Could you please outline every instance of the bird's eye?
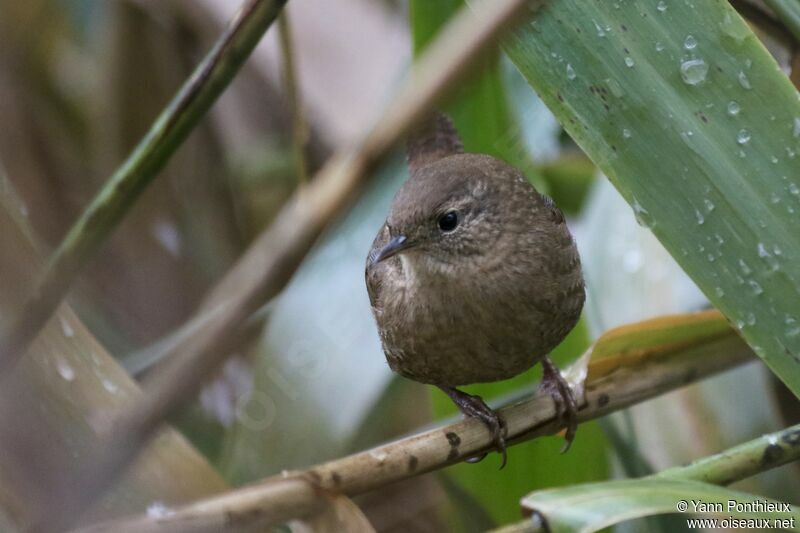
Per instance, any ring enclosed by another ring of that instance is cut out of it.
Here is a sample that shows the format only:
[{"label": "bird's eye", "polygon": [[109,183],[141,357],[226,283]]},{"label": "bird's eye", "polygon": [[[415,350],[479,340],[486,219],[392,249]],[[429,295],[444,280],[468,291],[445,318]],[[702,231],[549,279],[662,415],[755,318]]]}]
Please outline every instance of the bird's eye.
[{"label": "bird's eye", "polygon": [[454,230],[457,226],[459,222],[458,215],[456,211],[448,211],[438,218],[438,225],[441,230],[445,232],[449,232]]}]

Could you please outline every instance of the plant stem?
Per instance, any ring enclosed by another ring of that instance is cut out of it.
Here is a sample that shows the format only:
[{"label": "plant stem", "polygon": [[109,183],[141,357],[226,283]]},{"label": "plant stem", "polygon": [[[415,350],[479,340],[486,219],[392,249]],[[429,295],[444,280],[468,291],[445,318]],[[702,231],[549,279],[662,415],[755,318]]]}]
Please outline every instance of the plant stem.
[{"label": "plant stem", "polygon": [[762,472],[800,459],[800,424],[799,424],[739,445],[717,454],[700,459],[686,466],[671,468],[649,477],[694,480],[719,485],[726,485]]},{"label": "plant stem", "polygon": [[778,18],[794,36],[797,41],[800,41],[800,1],[796,0],[764,0],[767,5],[773,10]]},{"label": "plant stem", "polygon": [[288,12],[284,10],[278,18],[278,27],[283,64],[282,65],[283,79],[286,93],[289,103],[292,122],[291,129],[291,137],[294,165],[298,183],[302,185],[308,181],[308,173],[306,159],[306,147],[308,139],[308,131],[298,85],[296,64],[295,60],[291,27]]},{"label": "plant stem", "polygon": [[[251,486],[188,505],[163,518],[138,517],[96,525],[80,530],[81,533],[111,533],[121,530],[145,533],[163,533],[189,523],[197,531],[209,531],[226,519],[230,531],[248,531],[258,527],[264,528],[313,512],[317,491],[331,491],[351,496],[380,488],[386,485],[441,468],[493,450],[493,438],[480,421],[469,419],[405,438],[359,453],[301,471],[273,477]],[[578,415],[579,421],[583,422],[603,416],[737,365],[754,357],[743,341],[732,331],[724,335],[707,338],[702,342],[677,349],[670,347],[643,357],[619,357],[608,364],[609,357],[590,364]],[[554,434],[563,426],[549,393],[543,393],[500,410],[508,431],[508,444],[516,444],[539,436]]]},{"label": "plant stem", "polygon": [[47,263],[35,289],[8,331],[4,332],[0,345],[0,373],[5,375],[18,359],[22,357],[31,341],[53,313],[84,266],[123,218],[132,205],[229,84],[280,11],[286,0],[247,0],[222,35],[128,157],[114,173],[69,230]]},{"label": "plant stem", "polygon": [[768,12],[762,4],[757,4],[753,3],[748,0],[731,0],[730,3],[740,15],[752,24],[758,27],[784,46],[790,49],[798,42],[793,35],[782,22],[776,19],[772,14]]}]

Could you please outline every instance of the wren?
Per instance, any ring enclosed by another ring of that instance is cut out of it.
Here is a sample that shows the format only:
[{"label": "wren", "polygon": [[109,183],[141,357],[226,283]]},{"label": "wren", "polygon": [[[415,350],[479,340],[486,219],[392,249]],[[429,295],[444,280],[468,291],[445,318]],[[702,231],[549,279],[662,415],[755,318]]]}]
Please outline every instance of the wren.
[{"label": "wren", "polygon": [[366,284],[386,358],[392,370],[415,381],[440,387],[467,416],[480,419],[489,429],[506,465],[505,423],[480,397],[457,390],[458,386],[509,379],[542,362],[544,373],[542,382],[567,420],[566,449],[576,434],[576,405],[571,389],[547,356],[577,324],[586,296],[578,251],[560,209],[547,197],[537,192],[521,172],[504,162],[488,155],[466,153],[451,120],[438,112],[408,142],[409,177],[394,197],[387,220],[382,226],[367,257]]}]

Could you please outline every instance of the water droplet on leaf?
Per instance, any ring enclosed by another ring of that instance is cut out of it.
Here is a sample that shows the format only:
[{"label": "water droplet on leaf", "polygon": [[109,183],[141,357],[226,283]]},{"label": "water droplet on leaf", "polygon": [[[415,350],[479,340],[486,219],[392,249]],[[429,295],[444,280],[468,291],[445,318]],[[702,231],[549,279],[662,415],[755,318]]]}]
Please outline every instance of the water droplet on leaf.
[{"label": "water droplet on leaf", "polygon": [[748,283],[752,290],[754,295],[760,295],[764,292],[762,287],[761,287],[759,283],[751,279]]},{"label": "water droplet on leaf", "polygon": [[708,66],[703,59],[692,59],[683,62],[680,67],[681,76],[684,82],[689,85],[697,85],[704,81],[706,78],[708,70]]},{"label": "water droplet on leaf", "polygon": [[598,38],[599,37],[605,37],[606,33],[603,27],[598,24],[599,23],[594,22]]},{"label": "water droplet on leaf", "polygon": [[652,218],[647,210],[639,204],[639,203],[635,198],[632,206],[637,223],[641,226],[648,228],[652,227],[653,223]]},{"label": "water droplet on leaf", "polygon": [[737,134],[737,143],[741,145],[745,145],[746,144],[750,141],[751,137],[749,131],[745,129],[741,129]]},{"label": "water droplet on leaf", "polygon": [[737,76],[739,83],[744,89],[749,90],[752,88],[749,79],[746,74],[742,71],[740,71]]},{"label": "water droplet on leaf", "polygon": [[752,273],[752,271],[745,261],[741,259],[739,259],[738,263],[742,274],[746,276]]},{"label": "water droplet on leaf", "polygon": [[745,24],[739,21],[729,13],[726,13],[720,25],[722,32],[726,35],[734,40],[737,44],[741,44],[751,33]]},{"label": "water droplet on leaf", "polygon": [[695,213],[698,225],[703,225],[705,220],[703,214],[698,210],[696,208]]}]

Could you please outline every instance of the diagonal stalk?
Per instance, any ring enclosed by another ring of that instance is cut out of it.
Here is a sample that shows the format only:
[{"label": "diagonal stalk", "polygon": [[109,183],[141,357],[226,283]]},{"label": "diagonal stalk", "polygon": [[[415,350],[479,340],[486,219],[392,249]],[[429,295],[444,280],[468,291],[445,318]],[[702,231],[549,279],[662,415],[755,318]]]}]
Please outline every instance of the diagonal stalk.
[{"label": "diagonal stalk", "polygon": [[720,485],[726,485],[800,459],[800,424],[757,438],[724,451],[695,461],[688,465],[668,469],[648,477],[691,480]]}]

